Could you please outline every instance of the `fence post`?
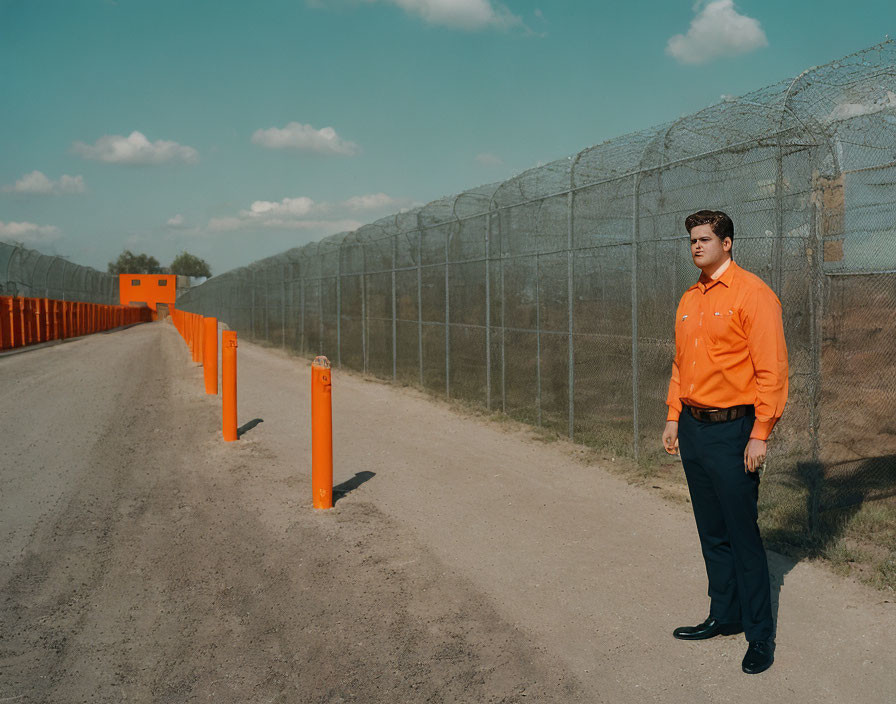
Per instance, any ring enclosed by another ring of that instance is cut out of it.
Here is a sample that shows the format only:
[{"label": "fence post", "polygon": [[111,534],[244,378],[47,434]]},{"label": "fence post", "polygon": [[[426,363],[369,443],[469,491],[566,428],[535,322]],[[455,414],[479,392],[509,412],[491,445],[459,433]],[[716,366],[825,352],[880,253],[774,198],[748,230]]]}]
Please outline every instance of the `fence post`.
[{"label": "fence post", "polygon": [[265,293],[263,305],[264,319],[264,340],[270,343],[270,319],[271,293],[270,268],[266,272],[263,276]]},{"label": "fence post", "polygon": [[776,229],[773,253],[773,285],[774,291],[778,296],[782,295],[783,260],[784,228],[784,199],[783,144],[780,134],[777,139],[776,163],[775,200],[775,225]]},{"label": "fence post", "polygon": [[639,196],[641,171],[634,176],[633,209],[632,251],[631,262],[632,267],[631,283],[632,367],[633,417],[633,450],[635,461],[639,459],[639,366],[638,313],[638,254],[639,232]]},{"label": "fence post", "polygon": [[486,402],[487,410],[491,410],[491,302],[490,279],[490,244],[492,220],[491,209],[486,215],[485,242],[485,315],[486,341]]},{"label": "fence post", "polygon": [[444,260],[445,292],[445,349],[446,397],[450,399],[450,291],[449,286],[450,282],[449,269],[449,254],[451,233],[450,227],[445,236]]},{"label": "fence post", "polygon": [[222,410],[223,424],[222,431],[224,440],[229,442],[238,440],[237,427],[237,335],[236,331],[224,330],[222,334]]},{"label": "fence post", "polygon": [[362,255],[361,297],[362,315],[362,366],[364,374],[368,372],[368,328],[367,305],[367,286],[366,263],[366,245],[361,241]]},{"label": "fence post", "polygon": [[255,326],[256,289],[256,273],[253,269],[252,273],[251,286],[251,302],[249,326],[250,339],[256,339]]},{"label": "fence post", "polygon": [[[506,315],[505,292],[505,254],[506,250],[504,233],[510,230],[502,227],[499,220],[499,227],[501,230],[500,273],[500,289],[501,305],[500,309],[501,323],[501,351],[500,355],[501,361],[501,394],[502,412],[506,414]],[[505,213],[505,219],[509,216]]]},{"label": "fence post", "polygon": [[821,359],[823,339],[823,294],[824,290],[823,241],[819,234],[818,211],[823,205],[810,202],[810,229],[808,253],[811,286],[809,300],[811,360],[811,371],[808,382],[810,421],[811,462],[818,476],[818,486],[809,485],[810,497],[808,504],[809,534],[814,536],[817,530],[821,489],[823,488],[824,468],[821,462],[820,441],[820,409],[822,376]]},{"label": "fence post", "polygon": [[575,195],[572,172],[573,166],[571,166],[570,190],[567,199],[568,216],[567,221],[567,270],[568,340],[568,435],[570,439],[574,438],[574,425],[575,421],[574,410],[575,387],[574,322],[574,203]]},{"label": "fence post", "polygon": [[337,345],[337,366],[341,366],[341,313],[342,315],[341,304],[342,258],[343,239],[339,244],[337,251],[337,266],[336,289],[336,323]]},{"label": "fence post", "polygon": [[536,400],[537,424],[540,428],[542,424],[542,395],[541,362],[541,327],[540,304],[540,255],[536,250],[535,257],[535,284],[536,332]]},{"label": "fence post", "polygon": [[324,341],[324,323],[323,300],[323,268],[322,263],[319,258],[318,263],[318,325],[318,354],[323,353]]},{"label": "fence post", "polygon": [[397,235],[391,235],[391,299],[392,321],[392,378],[394,382],[397,377],[397,304],[396,281]]},{"label": "fence post", "polygon": [[300,296],[301,318],[301,352],[304,356],[306,347],[305,332],[305,278],[300,273]]},{"label": "fence post", "polygon": [[282,277],[281,284],[281,345],[285,351],[286,348],[286,322],[287,318],[286,309],[286,265],[282,265],[281,270]]},{"label": "fence post", "polygon": [[418,357],[419,379],[422,388],[424,385],[424,368],[423,349],[422,300],[422,247],[423,231],[420,225],[420,214],[416,215],[418,231],[417,262],[417,320],[418,342]]}]

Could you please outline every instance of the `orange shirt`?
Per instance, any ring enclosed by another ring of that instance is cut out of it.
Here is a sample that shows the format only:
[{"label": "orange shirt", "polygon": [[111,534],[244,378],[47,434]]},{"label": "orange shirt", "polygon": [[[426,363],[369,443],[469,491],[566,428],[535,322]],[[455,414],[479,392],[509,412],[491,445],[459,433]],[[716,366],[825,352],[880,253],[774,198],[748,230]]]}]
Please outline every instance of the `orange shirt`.
[{"label": "orange shirt", "polygon": [[788,392],[788,364],[780,301],[771,289],[757,276],[732,263],[718,279],[706,282],[703,277],[684,293],[677,309],[675,329],[676,350],[667,399],[669,409],[667,419],[677,421],[683,405],[705,408],[724,408],[745,404],[754,404],[756,415],[751,438],[766,440],[783,412]]}]

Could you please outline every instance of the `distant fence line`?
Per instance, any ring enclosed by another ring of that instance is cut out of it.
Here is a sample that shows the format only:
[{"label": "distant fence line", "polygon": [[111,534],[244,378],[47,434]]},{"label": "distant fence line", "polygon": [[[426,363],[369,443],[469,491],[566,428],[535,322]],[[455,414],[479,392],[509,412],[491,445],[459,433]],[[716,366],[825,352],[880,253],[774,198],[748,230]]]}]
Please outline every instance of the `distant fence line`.
[{"label": "distant fence line", "polygon": [[673,314],[682,292],[697,279],[682,222],[686,214],[701,208],[725,209],[735,221],[734,255],[738,263],[765,279],[782,299],[791,365],[791,399],[776,435],[768,478],[781,487],[786,509],[809,531],[825,510],[893,496],[896,483],[896,425],[891,419],[896,393],[891,339],[896,313],[896,48],[887,42],[664,125],[618,138],[495,184],[479,187],[217,276],[179,298],[179,307],[218,317],[245,336],[307,354],[328,354],[334,363],[496,409],[533,424],[554,428],[576,440],[648,461],[657,457],[673,350]]},{"label": "distant fence line", "polygon": [[118,306],[119,300],[119,281],[117,276],[100,272],[92,268],[72,263],[65,258],[45,255],[21,245],[0,242],[0,296],[47,298],[64,301],[75,301]]}]

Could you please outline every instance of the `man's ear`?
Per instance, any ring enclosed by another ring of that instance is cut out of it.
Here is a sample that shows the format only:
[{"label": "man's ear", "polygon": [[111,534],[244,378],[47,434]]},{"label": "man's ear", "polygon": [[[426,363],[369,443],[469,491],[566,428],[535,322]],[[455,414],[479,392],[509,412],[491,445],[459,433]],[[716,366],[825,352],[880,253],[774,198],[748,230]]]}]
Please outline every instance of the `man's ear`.
[{"label": "man's ear", "polygon": [[732,248],[733,244],[732,238],[726,236],[722,242],[723,250],[726,252],[730,252]]}]

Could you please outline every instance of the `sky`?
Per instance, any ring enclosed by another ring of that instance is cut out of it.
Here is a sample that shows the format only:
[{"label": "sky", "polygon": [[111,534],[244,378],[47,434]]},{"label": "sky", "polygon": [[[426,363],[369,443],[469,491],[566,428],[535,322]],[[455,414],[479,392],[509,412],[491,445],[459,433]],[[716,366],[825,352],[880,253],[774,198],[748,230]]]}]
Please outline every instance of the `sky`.
[{"label": "sky", "polygon": [[498,181],[600,142],[690,114],[727,96],[743,94],[896,36],[896,3],[891,0],[632,0],[620,3],[571,0],[333,0],[0,0],[0,241],[15,242],[102,270],[125,249],[150,254],[166,266],[182,250],[203,257],[215,274],[480,184]]}]

